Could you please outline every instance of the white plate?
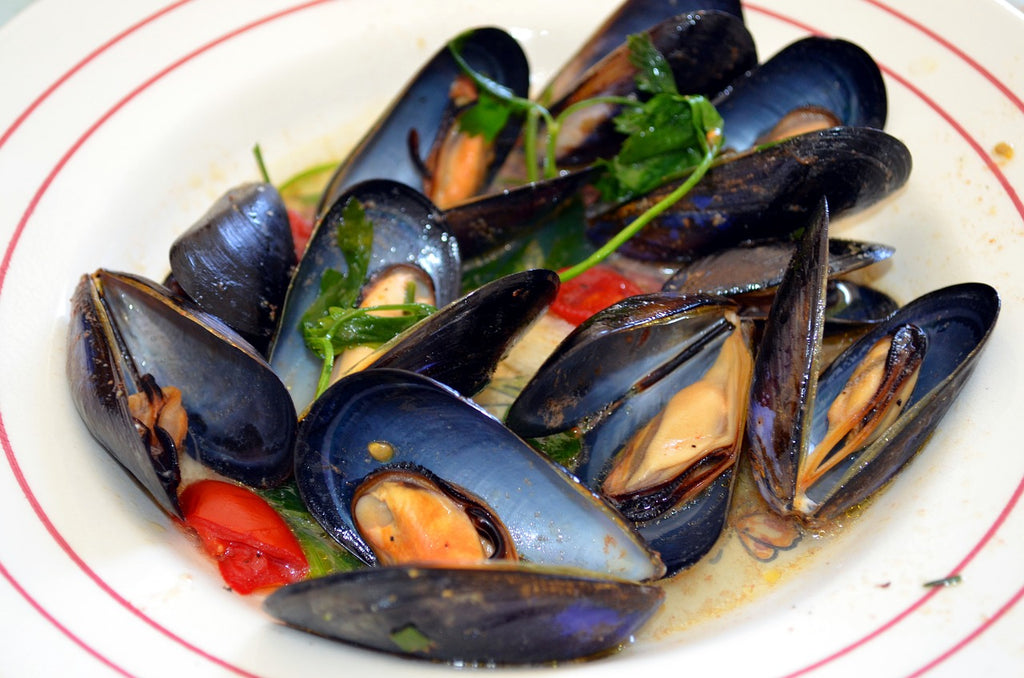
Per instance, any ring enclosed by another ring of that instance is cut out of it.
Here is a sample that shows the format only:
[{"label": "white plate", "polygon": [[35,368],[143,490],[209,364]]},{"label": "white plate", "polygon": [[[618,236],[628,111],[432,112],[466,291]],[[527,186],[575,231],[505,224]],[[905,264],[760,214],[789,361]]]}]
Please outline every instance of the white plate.
[{"label": "white plate", "polygon": [[[79,275],[101,266],[163,276],[168,243],[230,185],[256,177],[249,149],[258,141],[278,179],[312,163],[340,156],[412,72],[446,39],[463,28],[486,23],[507,27],[523,42],[541,81],[614,8],[615,0],[472,2],[233,0],[40,0],[0,30],[0,242],[6,243],[0,263],[0,444],[0,630],[3,673],[11,675],[312,675],[333,672],[415,675],[447,669],[348,648],[277,626],[253,601],[224,591],[214,570],[89,438],[70,404],[63,376],[63,345],[70,293]],[[898,253],[878,283],[903,301],[943,285],[978,279],[996,286],[1003,298],[1002,318],[975,375],[920,458],[848,531],[797,569],[783,571],[768,593],[739,606],[713,600],[724,612],[687,624],[666,614],[632,648],[612,658],[559,671],[606,675],[644,670],[755,675],[1005,675],[1024,671],[1021,595],[1024,591],[1024,456],[1019,438],[1024,370],[1018,347],[1024,326],[1024,202],[1024,20],[1007,5],[977,0],[832,1],[766,0],[745,7],[762,58],[809,31],[844,37],[864,45],[883,66],[891,100],[888,130],[910,145],[916,164],[908,187],[869,214],[836,222],[837,233],[894,244]],[[956,573],[963,575],[958,587],[926,590],[922,583]],[[1012,160],[994,152],[1000,142],[1017,150]]]}]

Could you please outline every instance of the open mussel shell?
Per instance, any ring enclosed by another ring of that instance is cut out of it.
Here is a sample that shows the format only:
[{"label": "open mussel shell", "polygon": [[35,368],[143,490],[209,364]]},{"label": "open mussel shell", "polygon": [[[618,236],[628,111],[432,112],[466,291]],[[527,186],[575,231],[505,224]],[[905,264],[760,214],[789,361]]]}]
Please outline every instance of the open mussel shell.
[{"label": "open mussel shell", "polygon": [[[841,354],[823,373],[820,367],[827,211],[822,205],[815,227],[808,229],[776,298],[758,354],[752,387],[748,435],[754,479],[764,497],[778,513],[797,515],[810,522],[835,519],[888,483],[918,452],[962,388],[995,324],[1001,303],[995,290],[981,282],[956,285],[931,292],[907,304]],[[889,336],[903,336],[913,335],[917,358],[923,355],[911,393],[898,396],[899,414],[861,445],[842,450],[838,463],[811,484],[800,479],[812,450],[825,435],[831,406],[877,343]]]},{"label": "open mussel shell", "polygon": [[347,273],[347,265],[337,242],[337,229],[345,227],[344,212],[348,200],[356,200],[362,205],[366,219],[373,225],[373,242],[368,273],[368,279],[395,266],[410,266],[420,269],[430,279],[436,307],[445,306],[460,295],[461,261],[456,240],[449,235],[443,214],[422,194],[406,185],[385,179],[362,182],[342,194],[327,213],[320,219],[295,272],[286,298],[280,325],[271,349],[270,363],[289,389],[298,411],[304,411],[315,396],[322,361],[306,346],[300,327],[301,318],[319,295],[322,275],[327,268]]},{"label": "open mussel shell", "polygon": [[386,464],[408,463],[422,468],[481,499],[508,528],[520,558],[538,564],[575,567],[633,580],[655,579],[663,574],[664,566],[617,514],[561,468],[553,464],[474,403],[434,380],[412,373],[390,369],[372,369],[348,375],[334,384],[316,401],[301,424],[296,447],[295,472],[299,490],[309,510],[328,533],[368,564],[377,560],[355,526],[351,506],[354,492],[366,476]]},{"label": "open mussel shell", "polygon": [[[423,171],[417,149],[410,149],[409,132],[416,132],[421,138],[429,140],[442,129],[449,114],[449,93],[452,83],[461,72],[446,43],[411,80],[393,102],[387,111],[340,165],[326,187],[317,210],[317,215],[322,215],[350,187],[362,181],[386,177],[416,188],[423,187]],[[460,54],[473,69],[507,88],[516,96],[527,98],[529,86],[529,66],[520,45],[502,29],[487,27],[474,30],[461,41]],[[496,139],[490,160],[492,174],[500,166],[519,135],[521,119],[513,117]]]},{"label": "open mussel shell", "polygon": [[280,195],[272,185],[264,183],[249,183],[232,189],[219,198],[204,215],[172,244],[169,255],[172,278],[185,294],[206,311],[218,317],[241,334],[262,353],[268,349],[296,262],[295,249],[286,207]]},{"label": "open mussel shell", "polygon": [[[701,11],[660,19],[656,24],[643,28],[654,46],[665,58],[680,93],[714,98],[735,80],[757,65],[757,56],[753,39],[740,18],[723,12]],[[598,159],[614,156],[626,137],[615,130],[613,119],[620,111],[620,106],[591,106],[566,116],[560,125],[557,155],[559,166],[586,166]],[[568,93],[550,106],[551,114],[558,115],[577,102],[604,96],[642,96],[636,82],[639,71],[633,62],[630,46],[624,41],[584,73]]]},{"label": "open mussel shell", "polygon": [[548,664],[605,655],[631,643],[633,634],[651,617],[665,597],[659,587],[574,572],[538,568],[490,566],[476,569],[404,567],[374,568],[332,575],[281,587],[263,603],[267,612],[288,625],[343,642],[389,653],[466,666]]},{"label": "open mussel shell", "polygon": [[[655,482],[648,481],[610,501],[632,520],[641,536],[660,554],[670,574],[693,564],[709,551],[721,534],[731,501],[735,463],[742,440],[751,361],[749,343],[735,316],[736,306],[721,298],[660,293],[631,297],[593,316],[565,339],[527,385],[507,413],[506,424],[520,435],[537,438],[573,428],[579,433],[582,451],[573,470],[587,486],[602,494],[609,491],[609,479],[615,467],[631,468],[632,485],[640,481],[640,473],[664,474],[661,463],[646,463],[647,445],[656,440],[660,460],[687,458],[692,447],[723,438],[672,474]],[[730,412],[713,412],[711,421],[698,424],[708,393],[715,393],[712,402],[730,408]],[[631,448],[632,461],[619,461],[627,447]],[[718,365],[719,357],[728,354],[724,364]],[[714,378],[706,382],[715,365]]]},{"label": "open mussel shell", "polygon": [[626,42],[627,36],[646,31],[651,27],[673,15],[685,14],[704,10],[727,13],[741,20],[743,16],[741,3],[737,0],[675,0],[668,2],[664,0],[626,0],[587,40],[570,59],[566,61],[542,92],[541,103],[547,104],[565,98],[587,71],[603,58]]},{"label": "open mussel shell", "polygon": [[525,330],[553,301],[559,288],[559,278],[552,270],[534,269],[504,276],[482,286],[439,310],[381,348],[368,367],[401,369],[422,374],[443,383],[468,397],[477,393],[488,383],[498,364]]},{"label": "open mussel shell", "polygon": [[669,370],[711,345],[721,342],[734,326],[724,318],[724,309],[735,308],[730,301],[697,295],[691,296],[658,293],[630,297],[596,314],[576,328],[552,353],[520,393],[506,414],[506,425],[523,437],[536,438],[555,434],[577,426],[626,397],[638,382],[646,380],[652,383]]},{"label": "open mussel shell", "polygon": [[[806,225],[822,195],[827,195],[832,216],[859,210],[877,202],[905,184],[912,166],[910,150],[899,140],[879,130],[863,127],[836,127],[804,134],[738,154],[724,156],[683,199],[645,226],[643,230],[624,244],[618,251],[631,257],[658,261],[685,260],[746,241],[786,237]],[[673,184],[658,189],[644,197],[602,212],[596,206],[589,217],[588,236],[601,243],[677,187]]]},{"label": "open mussel shell", "polygon": [[727,150],[742,151],[770,140],[794,135],[786,128],[799,129],[806,124],[816,127],[859,126],[883,129],[887,114],[887,95],[880,70],[871,56],[856,44],[840,39],[811,36],[792,43],[745,76],[735,81],[724,94],[713,101],[722,118]]},{"label": "open mussel shell", "polygon": [[188,302],[171,297],[164,288],[136,276],[101,270],[83,277],[74,294],[68,337],[67,377],[77,409],[92,434],[140,482],[166,511],[177,516],[177,450],[167,444],[152,446],[146,444],[128,402],[130,396],[153,388],[179,388],[189,424],[185,444],[189,453],[216,472],[254,487],[268,487],[283,481],[291,472],[292,447],[296,426],[295,411],[284,387],[256,351],[225,325]]}]

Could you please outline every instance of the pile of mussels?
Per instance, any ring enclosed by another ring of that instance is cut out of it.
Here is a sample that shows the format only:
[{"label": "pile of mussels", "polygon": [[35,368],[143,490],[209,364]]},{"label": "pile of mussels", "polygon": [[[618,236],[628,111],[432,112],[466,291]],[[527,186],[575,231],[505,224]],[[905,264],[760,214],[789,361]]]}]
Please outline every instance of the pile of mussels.
[{"label": "pile of mussels", "polygon": [[[83,276],[72,300],[66,375],[86,427],[171,516],[180,516],[180,450],[225,477],[258,489],[294,480],[311,515],[368,567],[282,586],[265,600],[266,610],[288,624],[368,648],[460,663],[546,663],[602,655],[627,643],[665,598],[656,582],[693,564],[712,548],[725,524],[743,448],[759,492],[775,512],[812,524],[839,516],[886,484],[915,455],[965,382],[996,321],[1000,302],[992,287],[972,282],[939,289],[900,307],[883,294],[839,276],[893,254],[887,246],[828,238],[828,219],[877,202],[906,183],[912,164],[907,147],[883,131],[887,101],[879,68],[861,48],[842,40],[809,36],[760,63],[737,2],[672,3],[627,1],[544,89],[544,103],[555,113],[588,96],[638,94],[624,38],[643,30],[671,63],[679,91],[709,97],[723,117],[727,149],[693,191],[623,246],[615,257],[662,273],[663,286],[626,299],[584,321],[555,348],[499,420],[474,401],[510,348],[551,303],[559,289],[559,276],[544,268],[503,275],[463,295],[464,268],[541,231],[566,204],[577,202],[584,236],[599,244],[673,186],[626,204],[609,206],[584,199],[594,161],[614,153],[622,142],[608,106],[566,118],[557,154],[563,171],[553,179],[511,185],[522,172],[521,118],[474,152],[448,154],[444,147],[468,142],[452,122],[473,93],[449,49],[439,50],[333,175],[320,201],[315,229],[302,259],[296,259],[285,203],[271,184],[247,184],[231,191],[173,245],[165,284],[105,269]],[[388,294],[382,281],[414,280],[438,311],[364,358],[315,399],[320,363],[298,332],[299,318],[316,297],[324,268],[348,270],[336,238],[348,200],[357,199],[375,228],[365,295]],[[484,556],[474,564],[404,563],[372,529],[374,505],[399,512],[402,493],[436,496],[466,512]],[[526,98],[529,69],[519,45],[502,30],[483,27],[464,37],[460,53],[475,70]],[[582,449],[570,470],[553,462],[528,442],[569,432]],[[826,366],[821,342],[831,327],[855,328],[860,338]],[[426,158],[419,157],[418,134],[442,129]],[[411,648],[394,642],[401,629],[415,629],[425,641]],[[452,156],[477,160],[452,171]]]}]

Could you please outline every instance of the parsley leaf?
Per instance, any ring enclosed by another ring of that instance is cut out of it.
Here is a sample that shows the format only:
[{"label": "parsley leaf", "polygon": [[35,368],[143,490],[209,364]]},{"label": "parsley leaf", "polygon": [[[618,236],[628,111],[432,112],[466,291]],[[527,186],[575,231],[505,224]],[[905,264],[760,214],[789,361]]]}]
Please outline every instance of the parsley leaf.
[{"label": "parsley leaf", "polygon": [[488,143],[492,143],[505,126],[512,113],[512,108],[494,95],[485,90],[479,92],[477,101],[467,108],[461,115],[459,119],[460,130],[468,134],[482,136]]},{"label": "parsley leaf", "polygon": [[640,33],[627,36],[627,41],[630,62],[639,72],[636,79],[638,89],[651,94],[668,93],[674,94],[678,93],[672,70],[667,60],[655,46],[647,33]]},{"label": "parsley leaf", "polygon": [[300,324],[305,344],[323,360],[317,392],[317,397],[327,388],[335,356],[348,348],[364,345],[376,348],[436,310],[432,305],[413,302],[414,289],[406,290],[405,303],[357,308],[361,289],[366,281],[373,241],[373,227],[362,206],[357,200],[350,198],[342,208],[342,217],[337,228],[337,243],[344,256],[347,267],[345,274],[333,269],[326,269],[321,276],[320,294],[303,315]]},{"label": "parsley leaf", "polygon": [[342,217],[338,225],[336,236],[338,246],[345,259],[347,270],[345,275],[333,269],[326,269],[322,275],[320,286],[320,295],[303,315],[300,322],[305,336],[306,329],[317,323],[320,318],[328,314],[330,307],[350,307],[354,305],[367,274],[373,239],[372,223],[367,219],[363,207],[357,200],[350,198],[342,208]]},{"label": "parsley leaf", "polygon": [[618,154],[611,159],[598,161],[606,170],[597,184],[605,201],[622,202],[645,194],[669,180],[677,177],[699,164],[709,150],[708,131],[721,128],[722,119],[706,98],[662,93],[656,95],[642,105],[622,112],[615,120],[616,129],[627,136]]}]

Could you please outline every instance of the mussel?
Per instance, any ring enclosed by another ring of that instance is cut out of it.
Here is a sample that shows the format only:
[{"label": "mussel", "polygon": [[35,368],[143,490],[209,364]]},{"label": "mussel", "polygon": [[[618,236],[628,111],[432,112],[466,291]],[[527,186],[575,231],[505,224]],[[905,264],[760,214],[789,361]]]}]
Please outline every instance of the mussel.
[{"label": "mussel", "polygon": [[[451,46],[447,43],[406,85],[387,111],[339,166],[324,191],[316,214],[321,217],[340,196],[356,184],[370,179],[388,178],[422,190],[425,172],[429,178],[440,169],[425,167],[417,143],[419,135],[443,136],[458,133],[457,111],[476,99],[472,84],[460,78],[462,71],[451,51]],[[521,48],[513,38],[500,29],[487,27],[473,30],[456,38],[458,53],[470,67],[521,97],[528,96],[529,67]],[[518,137],[521,117],[513,116],[490,144],[478,150],[482,157],[481,176],[473,183],[481,189],[487,185]],[[460,93],[461,89],[471,89],[468,95]],[[470,101],[458,101],[467,95]],[[462,200],[473,196],[463,195]]]},{"label": "mussel", "polygon": [[428,291],[431,304],[439,308],[453,301],[460,293],[460,257],[457,242],[448,232],[443,215],[425,196],[409,186],[388,179],[376,179],[355,185],[341,195],[319,221],[291,281],[278,329],[271,348],[270,363],[289,389],[298,411],[303,412],[315,397],[321,362],[307,345],[302,330],[303,318],[320,294],[322,278],[327,270],[347,274],[349,265],[338,242],[339,231],[346,228],[346,209],[352,201],[360,206],[362,215],[372,226],[372,241],[365,290],[382,278],[396,272],[412,272]]},{"label": "mussel", "polygon": [[295,478],[307,507],[328,533],[369,564],[379,560],[362,535],[354,517],[352,500],[368,475],[395,464],[414,465],[473,495],[490,508],[507,528],[519,557],[536,564],[573,567],[632,580],[657,579],[665,568],[617,514],[563,470],[553,464],[475,404],[426,376],[382,367],[351,374],[336,382],[316,401],[302,422],[296,443]]},{"label": "mussel", "polygon": [[740,151],[812,130],[839,126],[883,129],[887,116],[888,100],[881,71],[871,56],[858,45],[841,39],[811,36],[791,43],[756,68],[733,82],[727,91],[713,101],[723,120],[727,150]]},{"label": "mussel", "polygon": [[258,353],[231,329],[190,302],[173,297],[163,287],[137,276],[101,270],[82,277],[72,300],[72,316],[68,331],[67,376],[76,407],[90,432],[137,479],[165,511],[178,516],[177,486],[180,479],[178,456],[183,450],[220,474],[255,487],[269,487],[289,477],[297,416],[283,385]]},{"label": "mussel", "polygon": [[[699,11],[662,19],[643,30],[670,67],[678,92],[690,95],[701,95],[711,98],[725,90],[732,82],[757,65],[757,57],[753,39],[740,19],[728,13],[709,11]],[[613,119],[622,107],[608,104],[589,105],[569,114],[560,122],[557,156],[559,165],[565,167],[584,167],[601,158],[612,157],[618,150],[625,138],[615,130]],[[632,47],[624,38],[619,45],[579,77],[572,89],[549,106],[552,115],[559,115],[584,100],[610,96],[642,98],[637,82],[638,68],[631,53]]]},{"label": "mussel", "polygon": [[270,614],[292,626],[347,643],[384,652],[466,666],[550,664],[602,656],[622,648],[659,607],[665,596],[661,588],[578,571],[505,565],[482,568],[427,568],[414,566],[374,568],[328,576],[282,587],[265,600],[264,607]]},{"label": "mussel", "polygon": [[252,345],[265,354],[275,329],[296,260],[294,245],[286,206],[277,190],[267,183],[248,183],[231,189],[218,199],[196,223],[176,238],[170,249],[169,257],[173,282],[204,310],[218,317],[248,340]]},{"label": "mussel", "polygon": [[750,339],[736,315],[737,307],[723,298],[660,293],[631,297],[598,313],[568,336],[536,373],[507,412],[506,425],[524,437],[537,438],[568,432],[580,438],[582,450],[572,470],[636,524],[638,531],[663,558],[670,574],[692,564],[712,548],[724,524],[745,425],[746,401],[752,361]]},{"label": "mussel", "polygon": [[[663,283],[662,290],[688,294],[707,294],[733,297],[740,305],[742,317],[750,319],[764,319],[797,245],[792,239],[740,243],[734,247],[718,250],[685,263]],[[841,276],[890,258],[894,252],[893,248],[883,244],[835,239],[829,239],[828,276],[826,296],[825,323],[835,326],[849,326],[875,323],[887,318],[898,309],[898,303],[885,293]]]},{"label": "mussel", "polygon": [[[660,261],[672,259],[685,260],[749,240],[785,237],[803,228],[821,196],[827,195],[832,216],[865,208],[898,190],[908,179],[912,164],[910,152],[902,142],[879,130],[865,127],[836,127],[800,135],[739,154],[724,156],[685,197],[625,244],[619,251],[632,257]],[[671,184],[651,192],[648,196],[605,211],[596,206],[592,210],[588,234],[601,243],[674,188]]]},{"label": "mussel", "polygon": [[628,36],[644,31],[671,15],[687,14],[703,10],[727,13],[743,21],[742,4],[737,0],[672,0],[667,3],[663,0],[625,0],[560,68],[554,77],[543,89],[540,99],[546,104],[563,99],[577,85],[583,74],[611,52],[623,45]]},{"label": "mussel", "polygon": [[748,433],[751,463],[759,490],[775,511],[811,522],[834,520],[884,486],[920,449],[970,375],[998,317],[1000,302],[995,290],[981,283],[954,285],[920,296],[880,323],[837,358],[819,377],[827,247],[828,210],[822,201],[778,290],[758,353],[751,390]]}]

